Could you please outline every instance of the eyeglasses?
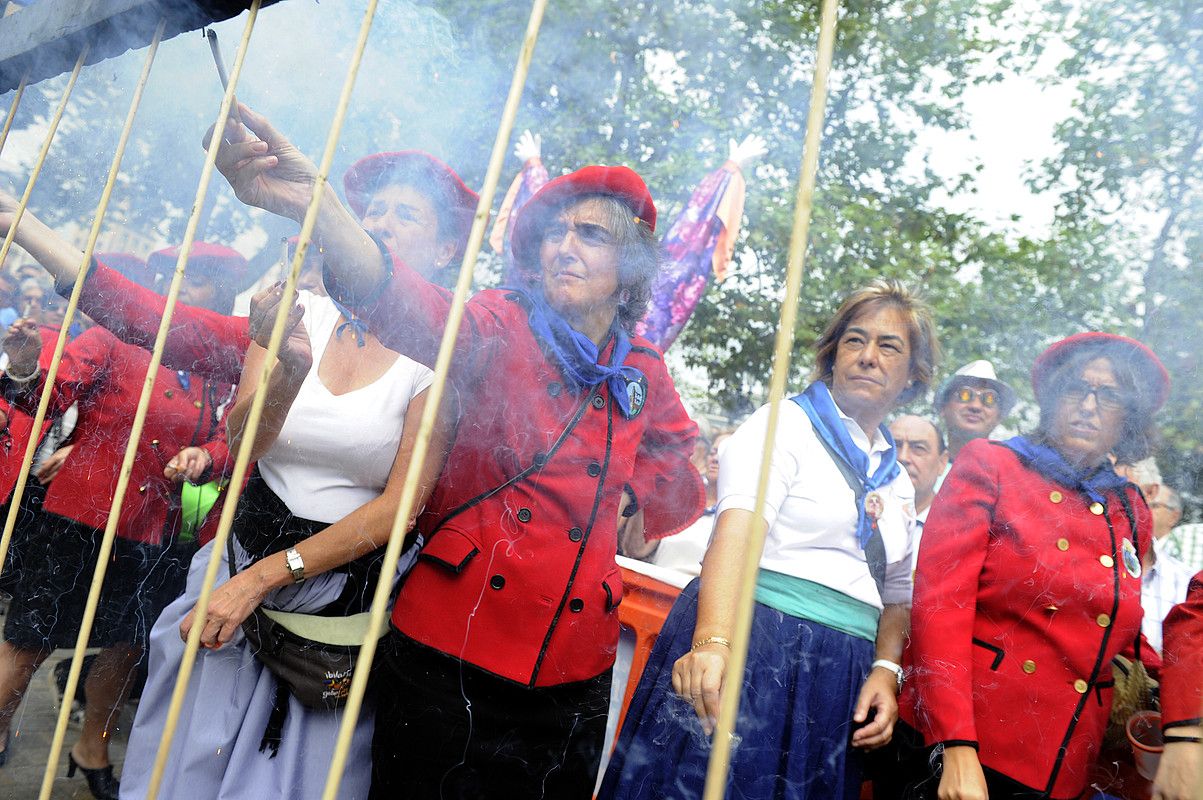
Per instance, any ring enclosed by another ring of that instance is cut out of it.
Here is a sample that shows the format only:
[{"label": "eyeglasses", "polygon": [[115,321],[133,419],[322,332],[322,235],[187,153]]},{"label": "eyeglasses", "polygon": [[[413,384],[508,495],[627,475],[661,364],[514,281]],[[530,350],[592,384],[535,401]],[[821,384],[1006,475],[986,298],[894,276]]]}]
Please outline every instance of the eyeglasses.
[{"label": "eyeglasses", "polygon": [[974,390],[967,387],[962,387],[957,392],[955,397],[960,403],[967,404],[971,403],[975,398],[980,400],[981,404],[988,408],[992,408],[998,404],[998,393],[993,390],[988,389],[984,390]]},{"label": "eyeglasses", "polygon": [[1093,386],[1081,379],[1067,382],[1062,394],[1063,401],[1072,404],[1081,404],[1088,396],[1093,395],[1099,408],[1115,411],[1127,408],[1130,404],[1132,399],[1129,393],[1125,392],[1114,386]]}]

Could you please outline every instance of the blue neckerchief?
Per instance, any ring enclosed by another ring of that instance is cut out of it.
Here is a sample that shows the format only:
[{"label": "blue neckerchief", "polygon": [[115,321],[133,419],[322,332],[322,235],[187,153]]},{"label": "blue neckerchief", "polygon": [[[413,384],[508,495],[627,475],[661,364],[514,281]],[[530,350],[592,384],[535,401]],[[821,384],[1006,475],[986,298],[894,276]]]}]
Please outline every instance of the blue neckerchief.
[{"label": "blue neckerchief", "polygon": [[368,330],[368,324],[363,320],[355,317],[352,311],[332,297],[330,298],[336,308],[346,321],[336,327],[336,336],[339,338],[344,331],[349,328],[355,333],[356,337],[357,346],[361,348],[365,346],[365,334]]},{"label": "blue neckerchief", "polygon": [[[868,455],[854,443],[825,383],[816,380],[801,394],[790,399],[800,406],[810,419],[815,431],[848,466],[859,479],[865,495],[893,481],[900,472],[893,439],[883,424],[879,429],[890,447],[882,453],[880,464],[872,476],[868,474],[870,461]],[[869,517],[862,501],[857,503],[857,537],[860,548],[864,549],[872,533],[874,522]]]},{"label": "blue neckerchief", "polygon": [[1109,461],[1105,460],[1099,467],[1089,471],[1080,470],[1070,465],[1058,451],[1051,447],[1037,443],[1024,436],[1016,436],[1002,443],[1014,451],[1024,463],[1046,478],[1073,489],[1082,491],[1093,501],[1105,504],[1104,490],[1121,489],[1129,482],[1114,471]]},{"label": "blue neckerchief", "polygon": [[547,347],[556,364],[571,387],[577,390],[594,387],[603,382],[607,383],[613,400],[627,419],[631,417],[630,401],[627,390],[627,383],[640,381],[644,376],[637,368],[623,364],[632,349],[629,337],[616,321],[613,327],[614,347],[609,367],[597,363],[599,350],[596,344],[584,334],[574,329],[548,304],[541,291],[530,292],[516,287],[502,287],[508,291],[516,292],[527,298],[529,311],[528,322],[533,332]]}]

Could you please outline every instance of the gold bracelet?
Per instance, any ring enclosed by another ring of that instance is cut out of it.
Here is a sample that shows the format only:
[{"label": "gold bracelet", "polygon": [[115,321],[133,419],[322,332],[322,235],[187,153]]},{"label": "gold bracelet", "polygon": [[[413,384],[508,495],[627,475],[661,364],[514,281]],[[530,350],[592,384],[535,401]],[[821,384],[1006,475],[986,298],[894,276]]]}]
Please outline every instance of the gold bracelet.
[{"label": "gold bracelet", "polygon": [[709,644],[717,644],[731,649],[731,643],[729,639],[719,636],[711,636],[695,641],[692,645],[691,652]]}]

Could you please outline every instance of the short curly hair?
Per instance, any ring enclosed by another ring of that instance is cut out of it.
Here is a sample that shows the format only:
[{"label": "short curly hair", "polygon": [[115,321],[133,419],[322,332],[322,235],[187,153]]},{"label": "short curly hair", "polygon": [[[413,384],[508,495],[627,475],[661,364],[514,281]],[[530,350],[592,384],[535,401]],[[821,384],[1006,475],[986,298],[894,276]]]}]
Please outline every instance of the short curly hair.
[{"label": "short curly hair", "polygon": [[1051,429],[1062,397],[1068,384],[1080,378],[1088,364],[1101,358],[1108,362],[1121,389],[1134,399],[1125,410],[1118,439],[1113,451],[1118,463],[1133,464],[1150,455],[1159,443],[1158,427],[1154,419],[1154,391],[1143,382],[1142,364],[1133,360],[1131,349],[1105,341],[1082,345],[1040,382],[1036,397],[1040,412],[1035,438],[1052,446]]},{"label": "short curly hair", "polygon": [[[659,245],[650,226],[633,215],[630,208],[618,198],[607,194],[586,194],[573,197],[544,216],[546,220],[554,219],[562,210],[593,200],[600,201],[606,227],[615,238],[618,249],[618,288],[619,300],[617,314],[619,322],[628,333],[633,332],[635,325],[645,316],[655,282],[660,273],[661,259]],[[533,285],[541,283],[542,273],[540,264],[522,263],[517,266],[525,281]],[[538,247],[530,249],[537,259]]]},{"label": "short curly hair", "polygon": [[911,350],[909,383],[897,400],[897,405],[903,405],[924,394],[932,383],[935,369],[940,357],[940,348],[931,309],[918,293],[913,291],[896,279],[878,278],[848,295],[815,344],[816,364],[810,378],[831,385],[835,360],[839,342],[852,320],[863,311],[873,307],[891,307],[900,310],[906,317]]}]

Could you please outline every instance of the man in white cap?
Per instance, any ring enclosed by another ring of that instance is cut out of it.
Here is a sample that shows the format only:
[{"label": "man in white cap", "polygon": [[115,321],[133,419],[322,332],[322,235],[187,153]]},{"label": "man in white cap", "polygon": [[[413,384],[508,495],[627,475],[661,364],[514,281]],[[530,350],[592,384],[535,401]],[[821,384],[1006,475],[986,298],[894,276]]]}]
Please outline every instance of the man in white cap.
[{"label": "man in white cap", "polygon": [[1011,387],[999,380],[992,364],[985,360],[976,360],[961,367],[942,387],[936,398],[935,408],[943,420],[946,428],[950,461],[954,459],[961,448],[971,440],[988,437],[1014,405],[1016,396]]}]

